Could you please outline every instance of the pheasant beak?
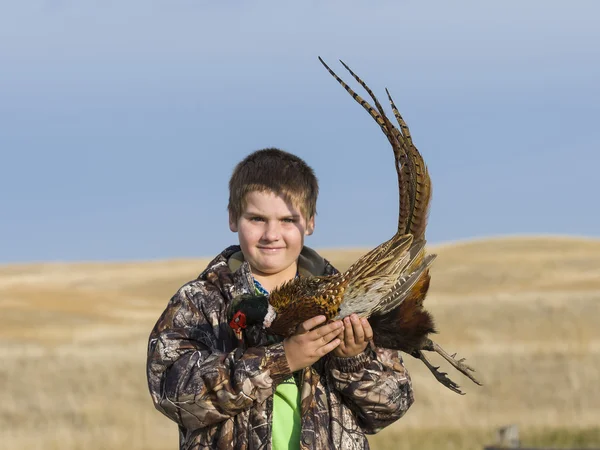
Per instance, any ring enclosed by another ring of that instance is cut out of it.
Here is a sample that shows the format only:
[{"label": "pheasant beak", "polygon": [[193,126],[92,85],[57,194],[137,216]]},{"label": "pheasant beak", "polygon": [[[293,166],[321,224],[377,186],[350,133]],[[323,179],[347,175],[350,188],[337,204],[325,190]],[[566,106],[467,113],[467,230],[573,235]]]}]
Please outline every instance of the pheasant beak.
[{"label": "pheasant beak", "polygon": [[246,327],[246,315],[241,311],[237,311],[239,312],[236,312],[229,324],[232,329],[236,331],[247,328]]}]

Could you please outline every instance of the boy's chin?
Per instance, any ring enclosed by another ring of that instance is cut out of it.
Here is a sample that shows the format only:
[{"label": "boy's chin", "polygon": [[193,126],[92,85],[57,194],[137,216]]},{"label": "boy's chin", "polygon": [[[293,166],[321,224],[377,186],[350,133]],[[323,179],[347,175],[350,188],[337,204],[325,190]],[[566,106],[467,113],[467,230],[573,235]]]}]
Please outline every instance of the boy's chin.
[{"label": "boy's chin", "polygon": [[252,266],[254,272],[256,272],[265,275],[275,275],[284,271],[287,267],[288,266],[282,265],[274,265],[258,264],[254,266]]},{"label": "boy's chin", "polygon": [[263,275],[275,275],[285,271],[290,268],[293,262],[287,261],[282,258],[276,261],[274,257],[272,261],[260,261],[250,262],[253,272],[262,274]]}]

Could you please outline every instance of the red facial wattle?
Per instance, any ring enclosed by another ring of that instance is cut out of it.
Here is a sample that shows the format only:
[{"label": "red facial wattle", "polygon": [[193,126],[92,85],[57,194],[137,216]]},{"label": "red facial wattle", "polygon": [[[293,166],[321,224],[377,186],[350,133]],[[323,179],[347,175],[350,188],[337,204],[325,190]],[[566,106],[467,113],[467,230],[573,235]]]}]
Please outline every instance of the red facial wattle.
[{"label": "red facial wattle", "polygon": [[229,324],[233,330],[245,329],[246,327],[246,318],[245,314],[241,311],[237,311],[239,312],[236,312]]}]

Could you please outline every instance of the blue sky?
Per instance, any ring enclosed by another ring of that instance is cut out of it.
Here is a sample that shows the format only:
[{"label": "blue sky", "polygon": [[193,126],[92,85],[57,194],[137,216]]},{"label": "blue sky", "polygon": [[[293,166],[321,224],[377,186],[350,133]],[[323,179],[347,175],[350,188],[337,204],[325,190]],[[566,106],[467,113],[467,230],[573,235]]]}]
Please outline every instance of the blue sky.
[{"label": "blue sky", "polygon": [[0,1],[0,262],[150,259],[211,256],[237,240],[227,227],[227,181],[236,162],[253,150],[275,145],[299,155],[315,168],[321,184],[316,231],[306,242],[316,248],[375,246],[396,232],[397,190],[391,150],[376,124],[334,81],[316,59],[320,54],[344,79],[351,80],[337,61],[343,58],[383,100],[388,86],[430,168],[434,192],[428,232],[429,242],[439,243],[476,237],[521,234],[560,234],[600,237],[599,179],[600,151],[600,25],[600,3],[592,1],[428,1],[212,2],[196,0],[144,1]]}]

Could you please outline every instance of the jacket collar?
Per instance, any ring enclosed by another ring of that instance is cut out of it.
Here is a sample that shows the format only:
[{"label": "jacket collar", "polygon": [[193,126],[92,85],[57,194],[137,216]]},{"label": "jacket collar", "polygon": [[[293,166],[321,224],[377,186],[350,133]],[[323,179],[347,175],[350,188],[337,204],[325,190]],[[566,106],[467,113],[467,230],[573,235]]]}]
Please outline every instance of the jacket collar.
[{"label": "jacket collar", "polygon": [[[307,277],[324,275],[327,267],[329,263],[314,250],[306,246],[304,246],[298,258],[298,270],[301,276]],[[244,256],[239,246],[231,246],[223,254],[229,250],[234,252],[229,254],[227,261],[228,266],[233,273],[239,270],[250,270],[249,264],[245,261]]]}]

